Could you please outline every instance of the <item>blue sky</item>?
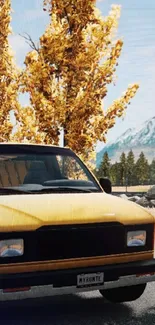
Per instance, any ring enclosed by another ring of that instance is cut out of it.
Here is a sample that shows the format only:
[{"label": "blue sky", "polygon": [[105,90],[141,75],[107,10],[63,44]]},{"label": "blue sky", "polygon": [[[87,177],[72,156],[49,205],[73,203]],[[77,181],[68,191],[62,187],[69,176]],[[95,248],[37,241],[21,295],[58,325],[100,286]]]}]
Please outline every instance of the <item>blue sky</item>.
[{"label": "blue sky", "polygon": [[[105,108],[109,106],[113,100],[119,97],[129,84],[136,82],[140,83],[140,88],[136,96],[132,101],[126,112],[124,119],[118,119],[115,126],[108,134],[108,141],[115,139],[117,137],[128,128],[138,126],[146,120],[155,115],[154,92],[155,94],[155,0],[97,0],[97,7],[101,9],[103,16],[107,15],[111,4],[115,3],[121,5],[122,7],[121,17],[119,27],[118,34],[124,41],[124,46],[117,70],[118,79],[115,87],[111,85],[106,99],[104,105]],[[12,19],[12,25],[14,33],[10,38],[10,41],[16,56],[17,63],[21,66],[23,63],[26,52],[30,50],[29,45],[18,35],[25,32],[29,33],[36,42],[39,40],[39,36],[43,33],[49,20],[47,13],[42,10],[42,4],[43,0],[12,0],[12,7],[14,11]],[[24,96],[23,100],[23,104],[26,104],[26,99]]]}]

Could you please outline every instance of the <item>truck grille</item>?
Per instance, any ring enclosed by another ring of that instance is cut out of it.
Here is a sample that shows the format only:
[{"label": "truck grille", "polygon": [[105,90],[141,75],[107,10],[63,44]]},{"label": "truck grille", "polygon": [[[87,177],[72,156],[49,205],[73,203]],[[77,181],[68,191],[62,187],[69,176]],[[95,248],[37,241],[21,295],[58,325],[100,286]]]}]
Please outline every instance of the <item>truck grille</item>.
[{"label": "truck grille", "polygon": [[129,253],[137,251],[144,251],[153,249],[153,243],[152,239],[153,233],[153,225],[145,225],[141,226],[147,231],[147,242],[145,247],[126,247],[126,232],[129,230],[137,230],[141,228],[140,226],[124,226],[118,223],[101,223],[103,224],[83,225],[55,226],[43,227],[35,231],[27,232],[8,233],[4,234],[0,233],[0,239],[23,238],[24,240],[24,255],[21,257],[14,257],[2,259],[0,259],[0,264],[6,263],[34,261],[54,260],[78,258],[112,255],[117,254]]},{"label": "truck grille", "polygon": [[[85,226],[69,227],[52,230],[42,230],[37,233],[38,241],[39,253],[47,259],[61,259],[80,258],[85,257],[100,256],[119,253],[121,252],[124,245],[124,231],[123,226],[119,225],[111,226],[112,225],[106,226],[102,225],[98,226]],[[49,244],[50,242],[50,247],[48,250]]]}]

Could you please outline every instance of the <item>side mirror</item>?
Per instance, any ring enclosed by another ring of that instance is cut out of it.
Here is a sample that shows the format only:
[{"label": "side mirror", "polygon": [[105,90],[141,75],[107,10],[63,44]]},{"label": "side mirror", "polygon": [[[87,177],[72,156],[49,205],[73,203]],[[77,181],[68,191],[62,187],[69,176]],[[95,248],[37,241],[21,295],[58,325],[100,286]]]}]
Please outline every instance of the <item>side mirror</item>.
[{"label": "side mirror", "polygon": [[107,178],[100,178],[99,182],[102,188],[105,192],[110,194],[112,191],[112,186],[111,181]]}]

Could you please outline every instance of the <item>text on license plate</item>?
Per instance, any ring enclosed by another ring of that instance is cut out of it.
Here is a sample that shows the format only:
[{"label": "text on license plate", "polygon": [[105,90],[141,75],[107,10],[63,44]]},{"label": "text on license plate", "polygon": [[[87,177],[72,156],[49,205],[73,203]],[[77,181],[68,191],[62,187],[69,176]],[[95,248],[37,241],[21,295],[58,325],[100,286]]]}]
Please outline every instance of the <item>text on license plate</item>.
[{"label": "text on license plate", "polygon": [[82,274],[77,276],[77,286],[80,287],[84,287],[96,285],[102,285],[104,282],[104,274],[102,273],[92,273],[90,274]]}]

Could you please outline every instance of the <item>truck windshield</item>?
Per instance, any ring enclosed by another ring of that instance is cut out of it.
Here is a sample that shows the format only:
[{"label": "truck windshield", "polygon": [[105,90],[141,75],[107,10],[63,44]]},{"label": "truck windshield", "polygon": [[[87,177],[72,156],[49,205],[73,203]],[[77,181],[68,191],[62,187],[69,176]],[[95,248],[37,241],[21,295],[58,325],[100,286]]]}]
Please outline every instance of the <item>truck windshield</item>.
[{"label": "truck windshield", "polygon": [[78,157],[70,155],[56,154],[30,154],[26,153],[26,154],[9,155],[9,154],[4,155],[0,155],[0,188],[12,187],[16,187],[26,186],[27,190],[29,187],[28,185],[36,185],[36,190],[38,184],[39,184],[45,187],[60,187],[84,188],[94,192],[100,192],[101,190],[96,181],[89,171],[81,161]]}]

